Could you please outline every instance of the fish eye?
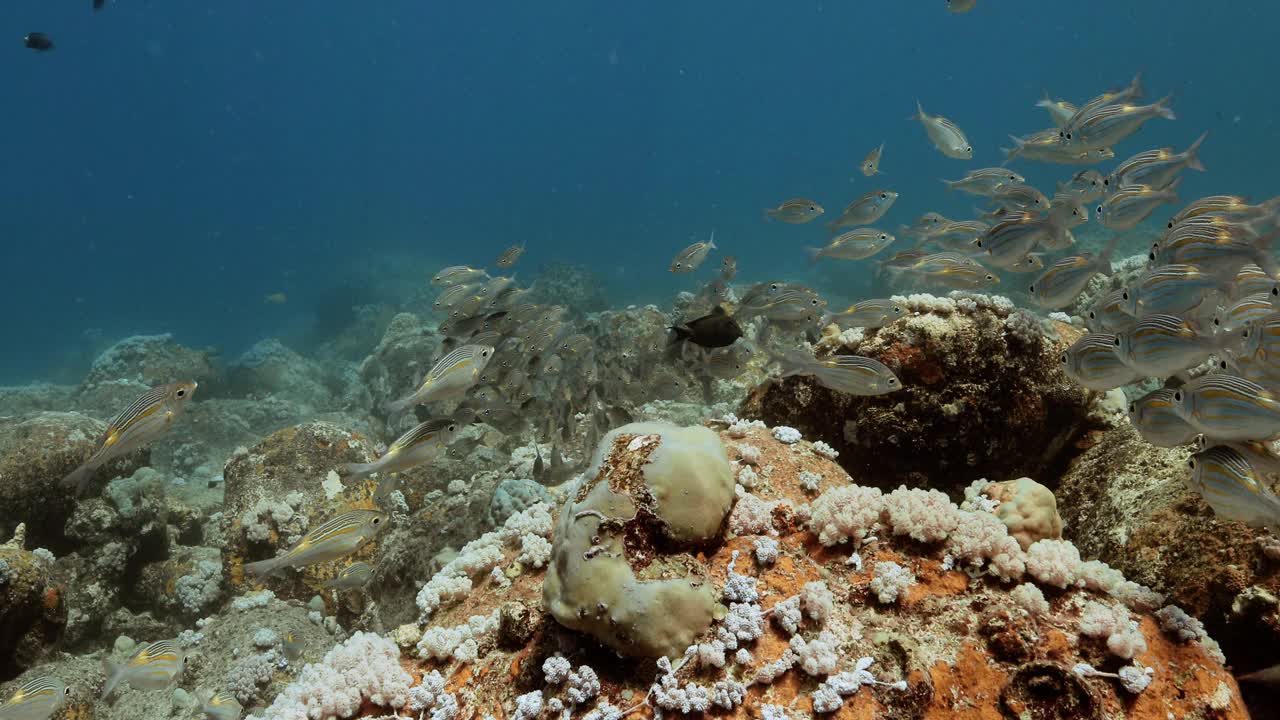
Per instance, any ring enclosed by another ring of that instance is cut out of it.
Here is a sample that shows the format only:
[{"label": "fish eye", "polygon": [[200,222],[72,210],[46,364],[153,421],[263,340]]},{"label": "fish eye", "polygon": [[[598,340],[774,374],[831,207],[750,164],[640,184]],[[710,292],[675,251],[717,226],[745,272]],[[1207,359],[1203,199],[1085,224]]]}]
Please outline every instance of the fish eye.
[{"label": "fish eye", "polygon": [[893,386],[897,384],[897,383],[896,379],[892,378],[887,379],[887,383],[889,386]]},{"label": "fish eye", "polygon": [[1068,354],[1064,353],[1060,355],[1060,362],[1065,366],[1068,362]]},{"label": "fish eye", "polygon": [[1213,320],[1213,324],[1216,326],[1221,326],[1221,323],[1219,318],[1215,317]]},{"label": "fish eye", "polygon": [[896,305],[892,307],[892,312],[896,314],[900,314],[902,313],[902,309],[898,306],[896,306]]},{"label": "fish eye", "polygon": [[1126,301],[1130,299],[1130,295],[1128,291],[1127,290],[1122,293],[1122,299]]},{"label": "fish eye", "polygon": [[816,207],[814,206],[810,206],[809,209],[812,212],[816,211]]},{"label": "fish eye", "polygon": [[1065,137],[1069,140],[1073,138],[1072,137],[1071,133],[1066,133]]},{"label": "fish eye", "polygon": [[1130,413],[1136,413],[1136,403],[1130,403],[1128,409]]},{"label": "fish eye", "polygon": [[1182,402],[1182,391],[1175,391],[1173,398],[1173,402]]},{"label": "fish eye", "polygon": [[1195,458],[1190,458],[1188,461],[1188,467],[1193,470],[1196,468],[1196,462]]},{"label": "fish eye", "polygon": [[993,281],[997,279],[994,275],[990,274],[986,274],[985,279],[988,281]]},{"label": "fish eye", "polygon": [[184,389],[180,389],[176,392],[176,396],[180,398],[184,397],[186,394],[186,390]]},{"label": "fish eye", "polygon": [[1118,334],[1113,341],[1114,346],[1118,348],[1119,347],[1121,346],[1121,338]]},{"label": "fish eye", "polygon": [[1102,214],[1103,210],[1103,206],[1102,205],[1098,205],[1096,209],[1096,210],[1098,214]]},{"label": "fish eye", "polygon": [[1032,285],[1028,287],[1029,292],[1034,293],[1035,293],[1035,285]]},{"label": "fish eye", "polygon": [[879,239],[884,240],[885,240],[888,238],[887,234],[882,233],[879,237]]},{"label": "fish eye", "polygon": [[375,517],[371,520],[372,524],[377,525],[381,523],[381,521],[382,521],[380,517]]},{"label": "fish eye", "polygon": [[881,194],[880,192],[880,198],[883,199],[887,199],[887,197],[888,197],[886,193],[882,192]]}]

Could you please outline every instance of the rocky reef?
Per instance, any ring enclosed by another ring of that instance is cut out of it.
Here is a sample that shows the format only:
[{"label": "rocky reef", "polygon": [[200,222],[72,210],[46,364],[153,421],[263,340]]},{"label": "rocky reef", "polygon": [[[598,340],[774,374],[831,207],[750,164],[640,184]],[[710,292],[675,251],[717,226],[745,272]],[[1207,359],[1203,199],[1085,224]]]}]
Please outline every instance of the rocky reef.
[{"label": "rocky reef", "polygon": [[839,330],[833,325],[817,346],[820,353],[865,355],[886,364],[901,380],[902,390],[876,397],[854,397],[830,390],[805,375],[769,382],[753,390],[738,414],[797,428],[807,437],[821,439],[839,451],[841,465],[861,483],[890,489],[898,484],[956,490],[979,476],[1000,479],[1044,475],[1059,462],[1062,451],[1086,425],[1090,404],[1089,395],[1063,375],[1057,358],[1062,347],[1042,331],[1041,320],[1001,298],[957,293],[950,297],[914,296],[896,300],[910,314],[878,330]]}]

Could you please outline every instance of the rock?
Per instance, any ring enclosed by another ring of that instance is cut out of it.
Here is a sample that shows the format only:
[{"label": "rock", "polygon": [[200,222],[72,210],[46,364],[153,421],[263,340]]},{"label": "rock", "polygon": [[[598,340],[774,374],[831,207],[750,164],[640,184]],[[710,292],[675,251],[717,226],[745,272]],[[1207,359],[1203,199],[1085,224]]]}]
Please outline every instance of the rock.
[{"label": "rock", "polygon": [[38,383],[29,385],[0,387],[0,407],[7,416],[34,414],[43,411],[65,411],[72,407],[76,387],[68,385],[57,385],[45,383]]},{"label": "rock", "polygon": [[[19,522],[26,522],[33,547],[47,547],[59,553],[68,548],[64,527],[73,510],[75,498],[59,482],[90,456],[106,427],[106,423],[75,413],[43,412],[31,415],[0,419],[0,533],[10,533]],[[100,487],[113,477],[129,475],[149,461],[149,450],[143,449],[104,465],[95,475],[92,487]]]},{"label": "rock", "polygon": [[806,438],[823,440],[839,451],[840,464],[861,482],[888,489],[899,484],[956,491],[975,478],[1009,479],[1021,476],[1042,477],[1084,425],[1090,408],[1088,395],[1061,372],[1058,361],[1059,347],[1045,338],[1036,319],[1000,298],[962,294],[949,298],[918,296],[900,300],[913,314],[878,330],[845,336],[852,340],[832,353],[865,355],[885,363],[901,380],[902,390],[879,396],[853,397],[827,389],[808,376],[769,381],[753,390],[738,414],[799,429]]},{"label": "rock", "polygon": [[1065,533],[1087,556],[1095,557],[1124,572],[1128,577],[1169,595],[1169,600],[1203,622],[1237,672],[1246,673],[1275,664],[1274,655],[1265,649],[1280,644],[1280,559],[1274,550],[1277,541],[1267,532],[1217,518],[1210,507],[1188,485],[1187,448],[1161,448],[1147,444],[1128,423],[1104,434],[1074,462],[1061,479],[1056,495],[1065,524]]},{"label": "rock", "polygon": [[[316,594],[323,582],[334,577],[342,564],[326,563],[295,571],[287,569],[270,578],[245,577],[243,563],[274,557],[300,540],[307,530],[346,510],[375,508],[371,494],[377,483],[371,480],[340,479],[335,469],[344,463],[367,462],[377,456],[369,440],[326,422],[310,422],[275,432],[254,447],[229,459],[223,473],[226,481],[224,514],[229,527],[222,555],[229,591],[234,595],[264,585],[282,598],[304,600]],[[350,559],[370,557],[377,544],[375,540]]]},{"label": "rock", "polygon": [[325,373],[319,365],[295,352],[276,339],[268,339],[257,342],[229,367],[224,392],[234,397],[262,398],[268,396],[277,396],[298,409],[298,413],[312,413],[330,408],[334,404],[333,394],[327,384]]},{"label": "rock", "polygon": [[[699,573],[726,606],[717,611],[688,654],[680,650],[671,679],[658,684],[671,698],[649,694],[660,669],[650,659],[620,659],[589,636],[546,618],[527,625],[525,610],[539,607],[539,597],[565,572],[568,556],[536,570],[517,561],[521,543],[485,544],[502,552],[495,574],[480,571],[470,578],[471,588],[433,611],[419,648],[441,653],[441,643],[457,646],[446,659],[403,662],[415,675],[439,670],[462,715],[501,714],[513,717],[518,696],[540,693],[545,706],[555,700],[576,715],[605,707],[629,708],[647,699],[654,705],[673,699],[678,690],[693,702],[719,697],[730,706],[707,707],[715,717],[760,718],[766,704],[786,708],[796,718],[842,701],[824,678],[859,669],[882,683],[842,697],[843,712],[833,717],[1247,718],[1235,680],[1202,642],[1186,643],[1162,632],[1150,613],[1125,607],[1116,598],[1069,584],[1066,589],[1034,580],[1047,571],[1070,574],[1084,571],[1067,553],[1059,557],[1062,568],[1045,568],[1046,554],[1032,549],[1034,576],[1017,569],[1018,586],[972,570],[949,569],[952,540],[933,532],[982,520],[921,491],[901,491],[890,513],[890,497],[867,487],[859,496],[872,499],[869,530],[879,539],[873,544],[824,546],[809,528],[820,511],[803,487],[802,473],[821,476],[825,492],[846,489],[851,478],[810,444],[778,442],[765,427],[721,438],[727,444],[757,448],[761,480],[750,494],[739,494],[725,528],[677,567],[657,556],[645,571],[669,579]],[[614,478],[630,487],[647,446],[643,436],[618,435],[604,447]],[[1119,652],[1134,653],[1138,666],[1111,651],[1111,637],[1086,634],[1082,617],[1096,603],[1124,616]],[[877,598],[877,582],[890,564],[909,579],[891,606]],[[556,653],[578,677],[547,682],[543,664]],[[778,543],[778,556],[769,566],[752,559],[756,541],[767,535]],[[1121,671],[1151,682],[1139,694],[1124,690],[1117,676]],[[573,521],[599,520],[562,509],[559,531],[580,532]],[[570,494],[568,509],[604,485],[585,483]],[[364,707],[361,717],[385,716],[403,708]],[[1074,670],[1080,663],[1112,676],[1083,676]],[[896,517],[916,525],[920,541]],[[1004,530],[995,518],[977,524]],[[606,546],[610,531],[596,532]]]},{"label": "rock", "polygon": [[609,306],[604,281],[585,266],[556,262],[544,266],[532,283],[528,297],[529,302],[546,305],[560,305],[569,309],[572,314],[580,315],[601,311]]},{"label": "rock", "polygon": [[49,655],[58,643],[66,623],[67,610],[62,589],[53,578],[50,564],[22,548],[11,546],[0,546],[0,671],[6,676],[11,676],[35,665]]}]

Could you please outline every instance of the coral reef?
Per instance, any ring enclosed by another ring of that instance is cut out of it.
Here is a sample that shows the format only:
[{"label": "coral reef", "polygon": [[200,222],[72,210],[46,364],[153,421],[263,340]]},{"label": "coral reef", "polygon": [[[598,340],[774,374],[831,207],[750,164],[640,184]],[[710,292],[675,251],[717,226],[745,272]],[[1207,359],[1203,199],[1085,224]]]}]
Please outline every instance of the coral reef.
[{"label": "coral reef", "polygon": [[52,564],[46,559],[24,549],[25,527],[20,526],[13,539],[7,544],[0,546],[0,673],[11,676],[36,664],[46,658],[59,640],[66,622],[66,607],[63,589],[54,578]]},{"label": "coral reef", "polygon": [[[852,397],[828,389],[806,376],[766,382],[751,393],[738,414],[797,428],[807,438],[822,441],[839,453],[838,462],[861,483],[889,489],[904,482],[912,486],[956,490],[979,476],[1000,479],[1043,475],[1085,424],[1090,405],[1087,394],[1060,372],[1056,345],[1039,331],[1039,324],[1003,298],[955,293],[950,297],[914,296],[896,299],[912,313],[887,326],[858,335],[850,345],[837,340],[832,353],[865,355],[885,363],[902,381],[902,390],[875,397]],[[1029,322],[1029,333],[1015,330]]]},{"label": "coral reef", "polygon": [[[448,710],[439,717],[496,716],[534,718],[547,711],[593,718],[616,717],[638,705],[674,715],[711,710],[717,717],[770,717],[841,710],[850,717],[1024,717],[1247,718],[1233,680],[1206,643],[1186,639],[1195,629],[1169,612],[1152,616],[1154,593],[1126,592],[1132,584],[1099,563],[1082,562],[1069,543],[1043,539],[1025,553],[995,516],[937,503],[935,514],[891,513],[882,493],[861,493],[857,502],[868,511],[865,525],[826,548],[810,528],[828,522],[800,485],[801,472],[821,474],[831,485],[823,495],[853,487],[839,467],[804,443],[782,444],[765,428],[747,428],[725,441],[758,447],[764,481],[750,493],[738,494],[737,505],[752,497],[770,509],[758,534],[736,535],[717,530],[717,537],[676,569],[652,563],[656,576],[681,577],[695,571],[719,602],[704,630],[671,658],[618,662],[612,651],[539,611],[539,598],[557,570],[522,566],[518,543],[484,544],[495,549],[468,579],[471,587],[433,610],[419,647],[465,636],[465,652],[430,651],[409,670],[425,689],[415,693]],[[653,448],[646,435],[617,434],[601,448],[601,459],[622,478],[638,475]],[[578,532],[572,520],[602,524],[596,514],[561,509],[557,532]],[[750,560],[761,538],[777,543],[777,555],[769,565]],[[611,483],[590,483],[591,475],[564,507],[572,508]],[[393,633],[403,649],[417,641],[418,625]],[[918,491],[903,491],[893,506],[913,506]],[[876,587],[895,587],[893,602],[880,603]],[[364,717],[402,710],[365,704]],[[1108,608],[1103,624],[1093,623],[1094,605]],[[483,566],[514,569],[508,572],[483,574]],[[635,508],[628,496],[619,496],[622,507]]]},{"label": "coral reef", "polygon": [[1275,548],[1278,542],[1270,533],[1216,517],[1210,507],[1186,484],[1188,449],[1150,446],[1126,423],[1099,435],[1062,477],[1057,493],[1066,528],[1064,533],[1088,556],[1108,563],[1131,578],[1168,595],[1170,600],[1204,625],[1239,672],[1249,672],[1274,664],[1275,658],[1265,649],[1280,641],[1280,565]]}]

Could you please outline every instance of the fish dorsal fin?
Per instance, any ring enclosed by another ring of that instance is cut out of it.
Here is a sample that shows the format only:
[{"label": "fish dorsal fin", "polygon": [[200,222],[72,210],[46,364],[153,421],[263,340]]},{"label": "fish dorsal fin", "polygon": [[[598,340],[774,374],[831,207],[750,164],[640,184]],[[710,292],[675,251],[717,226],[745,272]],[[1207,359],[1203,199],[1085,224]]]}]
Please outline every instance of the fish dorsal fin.
[{"label": "fish dorsal fin", "polygon": [[714,309],[710,312],[712,316],[722,316],[727,314],[727,312],[722,305],[716,305]]}]

